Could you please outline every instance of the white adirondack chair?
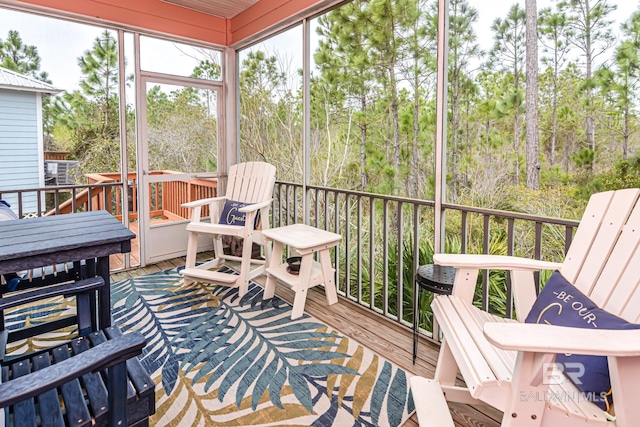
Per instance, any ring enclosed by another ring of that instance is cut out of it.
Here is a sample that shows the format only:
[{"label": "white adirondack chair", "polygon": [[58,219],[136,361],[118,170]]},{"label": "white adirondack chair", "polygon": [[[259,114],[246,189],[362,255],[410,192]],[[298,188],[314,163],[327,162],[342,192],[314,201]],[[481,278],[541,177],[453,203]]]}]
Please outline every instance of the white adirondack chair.
[{"label": "white adirondack chair", "polygon": [[[488,404],[504,412],[502,426],[640,426],[640,330],[619,331],[571,328],[541,324],[527,324],[495,317],[474,307],[472,303],[478,272],[482,269],[511,270],[516,312],[521,322],[528,314],[536,297],[532,272],[543,269],[558,269],[567,280],[589,297],[601,308],[630,322],[639,323],[640,316],[640,189],[629,189],[595,194],[590,199],[564,263],[560,264],[502,256],[441,254],[433,256],[437,264],[456,267],[458,271],[452,296],[438,296],[431,305],[444,336],[436,369],[435,380],[426,380],[441,386],[447,400],[472,404]],[[607,421],[604,411],[583,397],[570,380],[548,386],[543,379],[544,364],[553,362],[556,353],[588,354],[608,356],[616,422]],[[412,386],[420,422],[428,420],[428,402],[420,399],[421,380],[414,380]],[[466,386],[455,385],[458,370],[464,379]]]},{"label": "white adirondack chair", "polygon": [[[181,205],[192,209],[191,221],[186,228],[189,234],[185,269],[182,272],[186,284],[198,281],[239,287],[239,293],[241,297],[247,292],[249,280],[265,272],[265,260],[251,259],[253,242],[265,246],[265,256],[269,256],[269,247],[263,238],[261,231],[269,227],[269,212],[272,200],[276,169],[273,165],[262,162],[248,162],[230,166],[225,196],[203,199]],[[225,200],[251,204],[237,210],[246,214],[245,225],[231,225],[219,223]],[[214,259],[197,266],[196,261],[198,237],[201,233],[213,238]],[[243,238],[242,257],[224,254],[222,236],[235,236]],[[216,271],[228,260],[241,262],[239,276]],[[201,221],[202,206],[209,206],[210,222]],[[260,218],[255,223],[257,214]]]}]

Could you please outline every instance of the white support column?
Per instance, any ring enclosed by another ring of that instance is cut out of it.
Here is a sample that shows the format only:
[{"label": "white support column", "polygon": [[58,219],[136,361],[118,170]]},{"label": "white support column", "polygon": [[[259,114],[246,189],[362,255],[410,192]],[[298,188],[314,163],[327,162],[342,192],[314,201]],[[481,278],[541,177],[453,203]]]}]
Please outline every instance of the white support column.
[{"label": "white support column", "polygon": [[308,19],[304,19],[303,22],[303,97],[303,154],[304,158],[303,177],[303,222],[308,225],[310,221],[309,206],[309,196],[307,191],[307,187],[310,183],[310,87],[311,53],[310,43],[311,33],[311,26]]},{"label": "white support column", "polygon": [[149,259],[148,239],[149,219],[145,213],[149,213],[149,198],[145,196],[148,194],[148,183],[145,174],[148,169],[148,154],[144,143],[147,139],[147,120],[146,97],[146,84],[142,76],[140,58],[140,33],[134,33],[134,60],[136,96],[135,94],[136,114],[136,152],[137,156],[136,169],[136,180],[138,199],[137,211],[138,213],[138,236],[141,268],[146,266]]},{"label": "white support column", "polygon": [[438,13],[437,68],[436,117],[435,173],[435,189],[434,193],[435,201],[434,224],[434,253],[444,252],[444,240],[445,220],[442,204],[446,202],[446,153],[447,131],[447,97],[448,75],[448,65],[449,11],[449,0],[438,0]]},{"label": "white support column", "polygon": [[[120,151],[120,156],[121,162],[120,167],[121,181],[123,184],[121,213],[123,223],[125,227],[129,228],[129,205],[128,200],[129,194],[128,181],[127,128],[126,113],[127,109],[126,86],[125,49],[124,30],[118,30],[118,53],[119,103]],[[130,253],[125,253],[123,257],[125,270],[130,267]]]},{"label": "white support column", "polygon": [[223,67],[223,78],[224,84],[222,105],[224,106],[221,111],[224,124],[222,131],[223,139],[219,139],[218,158],[218,171],[226,174],[230,166],[239,162],[240,157],[239,122],[239,99],[238,58],[237,51],[232,48],[226,48],[223,53],[224,54]]}]

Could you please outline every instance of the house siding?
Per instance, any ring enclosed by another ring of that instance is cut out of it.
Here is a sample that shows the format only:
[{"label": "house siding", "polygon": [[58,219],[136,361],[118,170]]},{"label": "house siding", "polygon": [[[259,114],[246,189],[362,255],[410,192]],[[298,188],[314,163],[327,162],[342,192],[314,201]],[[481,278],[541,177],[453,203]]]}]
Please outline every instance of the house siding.
[{"label": "house siding", "polygon": [[[25,92],[0,89],[0,157],[2,165],[0,169],[0,193],[8,190],[36,188],[41,186],[43,172],[41,140],[39,120],[40,100],[40,94],[32,92]],[[37,212],[37,194],[25,194],[22,199],[23,213]],[[1,197],[10,203],[17,214],[18,199],[16,194],[6,194]]]}]

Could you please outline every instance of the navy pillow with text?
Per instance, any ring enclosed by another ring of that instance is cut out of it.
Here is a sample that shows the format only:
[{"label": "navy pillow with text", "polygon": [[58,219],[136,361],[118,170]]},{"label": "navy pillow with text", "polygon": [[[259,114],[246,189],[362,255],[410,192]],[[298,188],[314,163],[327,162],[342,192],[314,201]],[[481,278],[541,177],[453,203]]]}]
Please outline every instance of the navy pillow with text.
[{"label": "navy pillow with text", "polygon": [[[220,219],[219,224],[241,226],[245,226],[246,215],[244,212],[240,212],[239,209],[243,207],[250,205],[254,203],[244,203],[227,199],[225,202]],[[254,229],[259,222],[259,212],[258,212],[255,219],[254,224]]]},{"label": "navy pillow with text", "polygon": [[[608,329],[639,329],[640,325],[630,323],[598,307],[595,303],[566,280],[559,272],[555,271],[542,289],[525,321],[527,323],[534,323],[581,328]],[[590,400],[604,410],[608,410],[611,400],[611,386],[607,358],[603,356],[557,354],[556,363],[562,365],[566,375],[585,395]]]}]

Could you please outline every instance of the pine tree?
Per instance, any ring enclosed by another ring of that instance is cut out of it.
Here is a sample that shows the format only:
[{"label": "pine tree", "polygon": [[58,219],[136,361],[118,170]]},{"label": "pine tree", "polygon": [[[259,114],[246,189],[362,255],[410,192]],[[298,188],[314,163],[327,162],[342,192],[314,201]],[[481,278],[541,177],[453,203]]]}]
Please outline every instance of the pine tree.
[{"label": "pine tree", "polygon": [[80,82],[80,86],[84,94],[95,101],[99,106],[102,112],[104,119],[104,129],[107,130],[111,127],[109,114],[113,103],[117,101],[118,73],[118,53],[116,41],[110,32],[106,30],[100,36],[95,39],[91,50],[85,51],[84,55],[78,58],[78,64],[84,77]]},{"label": "pine tree", "polygon": [[[194,69],[190,77],[208,80],[218,81],[222,79],[222,72],[221,67],[217,62],[210,59],[206,59],[202,60],[199,60],[198,64]],[[206,103],[207,116],[215,116],[215,112],[217,107],[216,102],[217,100],[215,92],[205,89],[197,89],[197,91],[204,99]]]},{"label": "pine tree", "polygon": [[106,31],[95,39],[91,50],[85,51],[83,56],[78,58],[78,64],[84,76],[80,82],[80,90],[65,93],[56,99],[52,109],[52,114],[55,119],[55,129],[60,137],[57,142],[64,145],[66,150],[71,151],[73,157],[81,161],[83,172],[92,172],[118,169],[120,156],[119,139],[119,121],[110,117],[117,118],[119,114],[118,93],[118,62],[116,42],[110,32]]},{"label": "pine tree", "polygon": [[631,123],[632,110],[636,103],[640,86],[640,11],[636,11],[622,26],[623,34],[625,38],[615,50],[612,66],[605,66],[595,72],[595,78],[605,94],[611,97],[615,109],[612,113],[613,117],[622,119],[622,127],[621,132],[623,141],[622,148],[622,159],[627,160],[629,153],[629,141],[631,134],[637,130]]},{"label": "pine tree", "polygon": [[17,30],[9,30],[6,41],[0,41],[0,66],[7,69],[38,79],[42,76],[39,72],[41,60],[38,53],[37,47],[32,45],[26,45],[21,38]]},{"label": "pine tree", "polygon": [[595,166],[595,155],[596,149],[595,136],[594,99],[595,95],[593,77],[595,59],[609,48],[615,42],[610,26],[612,22],[608,16],[616,9],[616,5],[610,5],[607,0],[563,0],[558,3],[558,9],[567,14],[569,30],[567,34],[569,42],[580,51],[584,57],[584,61],[586,74],[585,87],[587,99],[586,132],[587,146],[593,153],[589,155],[583,155],[583,160],[588,157],[594,159],[590,165],[592,171]]},{"label": "pine tree", "polygon": [[556,160],[556,155],[558,119],[558,92],[559,72],[566,62],[569,49],[569,44],[566,38],[567,26],[568,23],[566,15],[560,12],[554,12],[549,8],[541,9],[538,26],[540,39],[543,47],[543,51],[548,56],[543,56],[542,63],[552,68],[552,115],[551,138],[549,162],[553,167]]},{"label": "pine tree", "polygon": [[410,23],[407,34],[404,38],[404,55],[407,66],[401,70],[405,75],[413,93],[411,117],[412,126],[411,133],[411,166],[408,172],[408,178],[406,182],[406,192],[409,197],[422,198],[425,194],[427,174],[425,174],[424,161],[421,148],[421,140],[420,117],[421,103],[426,101],[424,94],[428,93],[428,88],[433,84],[428,81],[433,79],[436,67],[436,37],[429,37],[437,30],[437,20],[433,19],[431,14],[427,13],[426,0],[416,0],[407,4],[405,17]]},{"label": "pine tree", "polygon": [[[7,69],[29,76],[46,83],[52,83],[48,77],[48,73],[40,71],[41,61],[37,47],[33,45],[26,45],[21,38],[17,30],[9,30],[7,38],[4,42],[0,39],[0,66]],[[53,129],[53,121],[51,113],[51,98],[47,97],[43,97],[42,104],[43,119],[44,141],[45,147],[49,148],[52,143],[50,135]]]},{"label": "pine tree", "polygon": [[389,109],[389,114],[388,118],[392,132],[386,145],[391,147],[390,158],[390,164],[393,177],[389,193],[397,195],[400,188],[401,158],[401,145],[399,127],[399,82],[401,77],[398,72],[399,65],[403,58],[401,56],[402,34],[411,26],[411,22],[406,11],[413,0],[372,0],[367,3],[370,18],[369,23],[371,30],[369,34],[372,53],[375,59],[377,77],[381,83],[383,92],[388,97]]},{"label": "pine tree", "polygon": [[451,151],[451,197],[453,202],[457,201],[460,183],[459,172],[459,160],[461,156],[461,109],[460,105],[471,82],[468,69],[470,61],[479,57],[481,53],[473,26],[478,18],[478,11],[465,0],[451,0],[450,4],[449,29],[449,69],[448,76],[449,82],[451,139],[452,143]]},{"label": "pine tree", "polygon": [[513,137],[514,165],[514,182],[518,183],[520,172],[519,155],[521,134],[521,121],[523,96],[521,83],[525,45],[525,11],[516,3],[510,9],[505,19],[497,18],[491,28],[494,33],[494,45],[490,53],[490,61],[500,69],[512,75],[513,79],[513,87],[507,92],[503,101],[504,105],[512,109],[513,113]]},{"label": "pine tree", "polygon": [[540,172],[539,155],[538,84],[538,52],[537,45],[538,41],[537,26],[537,4],[536,0],[526,0],[526,65],[526,184],[527,188],[536,190],[539,189]]},{"label": "pine tree", "polygon": [[[375,176],[378,172],[370,172],[369,161],[369,153],[378,149],[369,139],[369,122],[373,121],[372,98],[376,85],[373,69],[373,61],[368,34],[369,11],[365,7],[365,1],[355,0],[319,18],[317,32],[321,39],[314,57],[316,65],[319,69],[321,78],[314,81],[313,90],[323,102],[318,116],[322,115],[324,119],[324,127],[328,129],[329,115],[346,116],[355,122],[360,131],[358,152],[359,160],[359,188],[364,191],[370,190],[371,175]],[[328,143],[331,144],[331,135],[327,135]],[[323,177],[323,182],[327,182],[327,177]],[[325,166],[325,176],[328,170]]]}]

